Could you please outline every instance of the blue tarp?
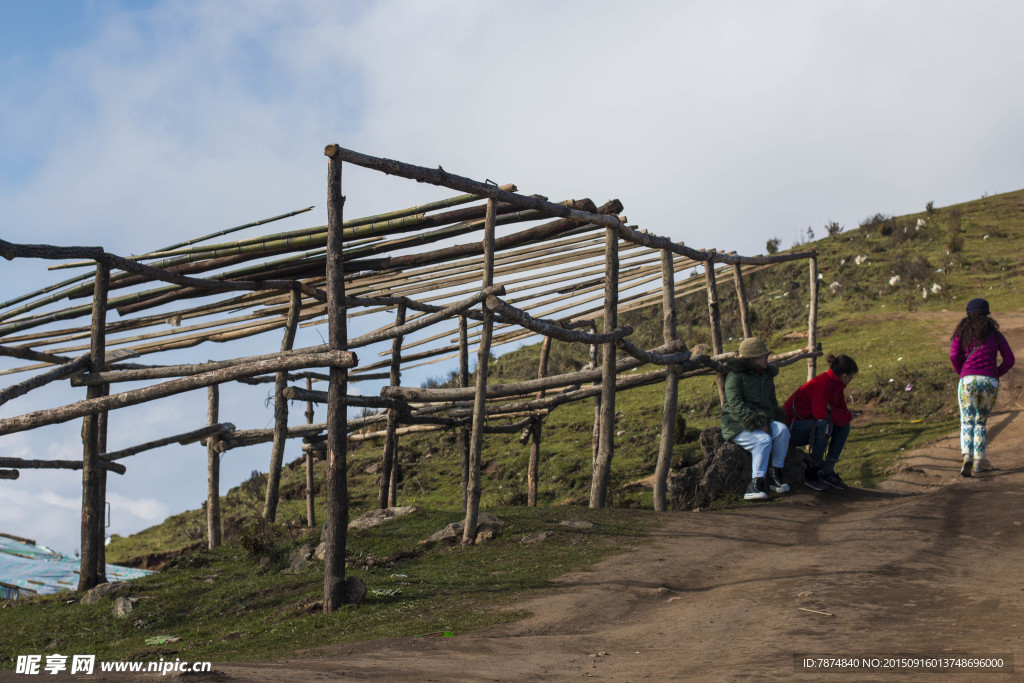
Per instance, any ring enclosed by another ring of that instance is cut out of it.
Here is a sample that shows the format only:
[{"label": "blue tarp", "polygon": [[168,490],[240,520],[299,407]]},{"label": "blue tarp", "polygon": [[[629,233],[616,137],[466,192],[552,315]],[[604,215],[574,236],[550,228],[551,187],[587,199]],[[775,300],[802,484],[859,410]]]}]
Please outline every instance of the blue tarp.
[{"label": "blue tarp", "polygon": [[[22,596],[39,595],[78,589],[80,562],[76,557],[68,557],[41,545],[0,535],[0,598],[13,599]],[[154,572],[111,564],[106,564],[106,577],[111,582],[139,578]]]}]

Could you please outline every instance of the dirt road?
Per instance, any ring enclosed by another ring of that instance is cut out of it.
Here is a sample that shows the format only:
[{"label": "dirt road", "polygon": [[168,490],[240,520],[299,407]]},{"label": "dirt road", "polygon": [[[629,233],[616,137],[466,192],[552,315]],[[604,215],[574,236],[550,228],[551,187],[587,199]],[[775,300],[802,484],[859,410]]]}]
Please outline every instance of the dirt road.
[{"label": "dirt road", "polygon": [[[673,514],[653,542],[599,564],[592,572],[571,574],[518,607],[534,615],[520,622],[452,638],[380,640],[346,645],[302,659],[258,665],[216,665],[232,680],[302,681],[356,679],[415,681],[558,680],[593,677],[616,681],[778,678],[854,680],[974,680],[980,669],[941,673],[918,668],[882,669],[893,656],[1002,658],[1015,667],[1014,673],[986,674],[984,680],[1024,679],[1024,422],[1021,389],[1024,373],[1017,368],[1003,380],[1000,399],[989,426],[991,472],[968,480],[959,476],[959,443],[955,436],[903,457],[900,471],[878,490],[798,491],[779,503],[738,510]],[[877,670],[803,670],[797,663],[805,656],[880,658]],[[1014,349],[1024,350],[1024,333],[1003,323]]]}]

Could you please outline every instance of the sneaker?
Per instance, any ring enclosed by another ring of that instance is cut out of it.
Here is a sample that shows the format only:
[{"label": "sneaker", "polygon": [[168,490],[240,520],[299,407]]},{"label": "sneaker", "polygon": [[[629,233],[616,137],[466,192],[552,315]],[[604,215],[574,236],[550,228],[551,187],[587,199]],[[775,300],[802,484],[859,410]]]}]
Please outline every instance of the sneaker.
[{"label": "sneaker", "polygon": [[972,469],[974,474],[976,475],[989,470],[990,469],[987,465],[985,459],[982,458],[974,460]]},{"label": "sneaker", "polygon": [[971,477],[972,471],[972,461],[969,457],[964,459],[960,472],[961,476],[967,478]]},{"label": "sneaker", "polygon": [[817,491],[822,491],[826,488],[826,484],[823,478],[816,473],[814,475],[810,475],[805,478],[804,484],[810,488]]},{"label": "sneaker", "polygon": [[782,494],[790,492],[790,486],[783,481],[782,472],[782,468],[770,467],[768,471],[768,479],[769,487],[772,492]]},{"label": "sneaker", "polygon": [[754,477],[751,481],[746,490],[744,497],[745,500],[766,500],[768,496],[765,486],[765,477]]},{"label": "sneaker", "polygon": [[838,474],[833,472],[822,474],[821,480],[827,485],[839,490],[846,490],[848,487],[842,480]]}]

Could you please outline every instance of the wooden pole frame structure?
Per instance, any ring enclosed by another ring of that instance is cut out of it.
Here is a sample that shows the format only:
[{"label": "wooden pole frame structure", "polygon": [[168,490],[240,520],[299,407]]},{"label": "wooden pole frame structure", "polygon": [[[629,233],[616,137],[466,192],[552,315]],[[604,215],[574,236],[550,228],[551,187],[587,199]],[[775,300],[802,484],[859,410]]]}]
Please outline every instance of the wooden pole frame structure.
[{"label": "wooden pole frame structure", "polygon": [[[667,510],[667,480],[676,438],[676,418],[678,410],[678,394],[679,366],[670,363],[666,368],[665,393],[658,455],[656,465],[653,488],[653,504],[655,511],[662,512]],[[663,329],[663,338],[666,345],[675,342],[677,335],[677,320],[675,300],[674,271],[672,253],[662,249],[661,254],[663,276],[662,283],[663,300],[662,305]]]},{"label": "wooden pole frame structure", "polygon": [[[220,510],[220,453],[216,450],[217,436],[211,436],[207,441],[207,504],[206,508],[207,518],[207,533],[208,549],[213,550],[220,546],[222,539],[222,526]],[[219,423],[219,385],[214,384],[207,388],[207,423],[211,426]]]},{"label": "wooden pole frame structure", "polygon": [[[267,522],[275,522],[279,495],[279,489],[288,425],[288,400],[282,395],[287,385],[287,371],[278,371],[275,376],[274,395],[274,413],[275,423],[270,462],[268,470],[265,500],[262,515]],[[293,289],[290,293],[290,305],[280,352],[292,351],[302,307],[301,294]]]},{"label": "wooden pole frame structure", "polygon": [[[397,408],[388,408],[385,440],[380,471],[381,475],[378,497],[378,508],[383,509],[394,506],[397,500],[397,476],[398,430],[400,426],[400,415]],[[401,379],[401,351],[403,336],[397,336],[392,340],[391,363],[389,374],[389,386],[396,387],[400,385]],[[398,304],[395,320],[395,327],[400,329],[405,323],[407,310],[405,304]]]}]

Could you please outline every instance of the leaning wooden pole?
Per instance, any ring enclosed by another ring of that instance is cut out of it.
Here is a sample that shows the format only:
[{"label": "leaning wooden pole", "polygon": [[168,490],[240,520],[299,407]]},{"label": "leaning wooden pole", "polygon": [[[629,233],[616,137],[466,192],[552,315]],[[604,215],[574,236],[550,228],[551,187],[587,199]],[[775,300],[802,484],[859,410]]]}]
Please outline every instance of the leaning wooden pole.
[{"label": "leaning wooden pole", "polygon": [[[713,351],[714,355],[720,355],[723,351],[723,342],[721,326],[720,310],[714,262],[713,258],[709,258],[704,264],[708,301],[708,305]],[[724,404],[725,397],[724,386],[724,375],[718,374],[717,381],[720,402]]]},{"label": "leaning wooden pole", "polygon": [[[101,567],[99,549],[102,544],[101,537],[104,525],[104,503],[100,477],[99,414],[85,416],[82,429],[83,447],[83,486],[81,528],[81,556],[79,590],[88,590],[106,581],[105,566]],[[91,343],[90,359],[92,372],[105,370],[105,329],[110,268],[104,262],[97,262],[92,312]],[[100,398],[105,391],[102,385],[87,388],[87,399]]]},{"label": "leaning wooden pole", "polygon": [[[599,449],[600,439],[601,397],[599,392],[593,399],[593,406],[594,418],[592,427],[591,462],[592,471],[596,466]],[[592,344],[589,349],[588,366],[592,369],[598,368],[598,344]],[[595,335],[597,332],[596,324],[591,320],[590,329]],[[595,386],[600,385],[600,379],[594,382]]]},{"label": "leaning wooden pole", "polygon": [[[484,423],[486,419],[486,395],[491,342],[494,314],[489,308],[483,306],[483,322],[476,371],[476,395],[474,401],[469,463],[469,480],[463,539],[463,544],[473,544],[475,541],[481,489],[481,474],[480,463],[483,444]],[[484,238],[483,288],[493,286],[494,267],[495,213],[495,199],[488,199]]]},{"label": "leaning wooden pole", "polygon": [[[288,428],[288,400],[282,395],[287,385],[287,371],[276,372],[274,395],[274,413],[275,423],[270,462],[268,472],[265,502],[262,516],[266,521],[273,522],[276,518],[276,511],[279,499],[279,488]],[[294,345],[301,309],[301,294],[294,289],[290,294],[290,304],[281,346],[281,352],[291,351]]]},{"label": "leaning wooden pole", "polygon": [[[219,487],[220,463],[220,454],[216,448],[219,437],[211,436],[207,441],[207,525],[208,548],[212,550],[218,547],[222,540]],[[219,385],[211,385],[207,390],[207,419],[208,425],[215,425],[219,423]]]},{"label": "leaning wooden pole", "polygon": [[[458,428],[458,437],[460,449],[461,470],[462,512],[466,512],[469,481],[469,458],[471,429],[463,425]],[[459,318],[459,359],[460,363],[459,376],[459,388],[467,388],[469,384],[468,337],[468,322],[466,314],[462,314]]]},{"label": "leaning wooden pole", "polygon": [[[591,485],[590,508],[599,509],[605,506],[608,481],[614,450],[616,391],[616,349],[615,342],[602,345],[602,382],[599,444],[597,457],[593,470]],[[618,253],[618,228],[606,227],[606,265],[604,301],[604,333],[611,333],[616,329],[617,323],[619,264]]]},{"label": "leaning wooden pole", "polygon": [[[678,391],[679,365],[671,364],[666,367],[666,379],[661,434],[653,488],[654,510],[661,512],[667,510],[667,480],[676,438],[676,416],[678,408]],[[677,320],[675,302],[674,271],[673,254],[667,250],[661,250],[662,272],[663,320],[663,337],[666,345],[675,341],[677,333]]]},{"label": "leaning wooden pole", "polygon": [[[527,507],[536,507],[540,446],[542,435],[542,418],[536,416],[531,422],[530,428],[531,434],[531,449],[529,458],[527,480],[528,484]],[[541,346],[537,377],[541,379],[546,377],[551,344],[551,337],[545,336]],[[542,399],[546,393],[543,389],[537,392],[537,400]]]},{"label": "leaning wooden pole", "polygon": [[[99,474],[99,497],[103,504],[102,508],[103,518],[97,529],[97,556],[96,565],[99,573],[105,576],[106,564],[105,556],[106,528],[107,518],[106,511],[107,469],[101,467]],[[98,454],[106,453],[109,419],[109,412],[104,411],[97,416],[97,432]],[[109,384],[103,384],[102,389],[103,396],[109,394]]]},{"label": "leaning wooden pole", "polygon": [[[381,467],[381,475],[378,498],[378,509],[385,509],[397,501],[397,492],[393,490],[392,480],[398,478],[392,476],[393,470],[397,472],[397,465],[396,461],[398,442],[397,430],[399,426],[400,418],[399,411],[395,408],[389,408],[387,414],[387,423]],[[401,384],[401,349],[403,341],[403,336],[397,336],[392,340],[391,361],[389,376],[389,385],[394,388]],[[405,324],[406,314],[406,304],[399,304],[396,311],[395,327],[399,327]]]},{"label": "leaning wooden pole", "polygon": [[[312,528],[316,527],[315,516],[315,499],[314,476],[314,454],[312,449],[307,449],[305,453],[306,479],[307,519],[307,527]],[[305,413],[307,424],[313,424],[315,415],[313,401],[307,401],[307,407]],[[308,391],[312,389],[312,379],[306,376],[306,387]]]},{"label": "leaning wooden pole", "polygon": [[[816,348],[817,342],[817,327],[818,299],[819,285],[816,254],[810,257],[809,264],[810,287],[809,292],[808,337],[807,347],[812,349]],[[808,359],[808,380],[812,379],[816,374],[816,356],[813,356]]]},{"label": "leaning wooden pole", "polygon": [[[347,464],[347,368],[331,367],[328,392],[327,419],[327,516],[325,546],[324,590],[323,611],[330,614],[345,602],[345,564],[348,517]],[[328,342],[330,350],[344,350],[347,346],[347,325],[346,316],[342,229],[344,200],[342,193],[342,161],[335,156],[335,145],[326,147],[325,153],[328,157],[328,238],[326,260],[326,280],[328,327]]]},{"label": "leaning wooden pole", "polygon": [[752,334],[749,318],[749,305],[742,273],[742,265],[736,262],[733,266],[734,272],[734,279],[739,306],[740,319],[743,336],[745,338],[750,338]]}]

